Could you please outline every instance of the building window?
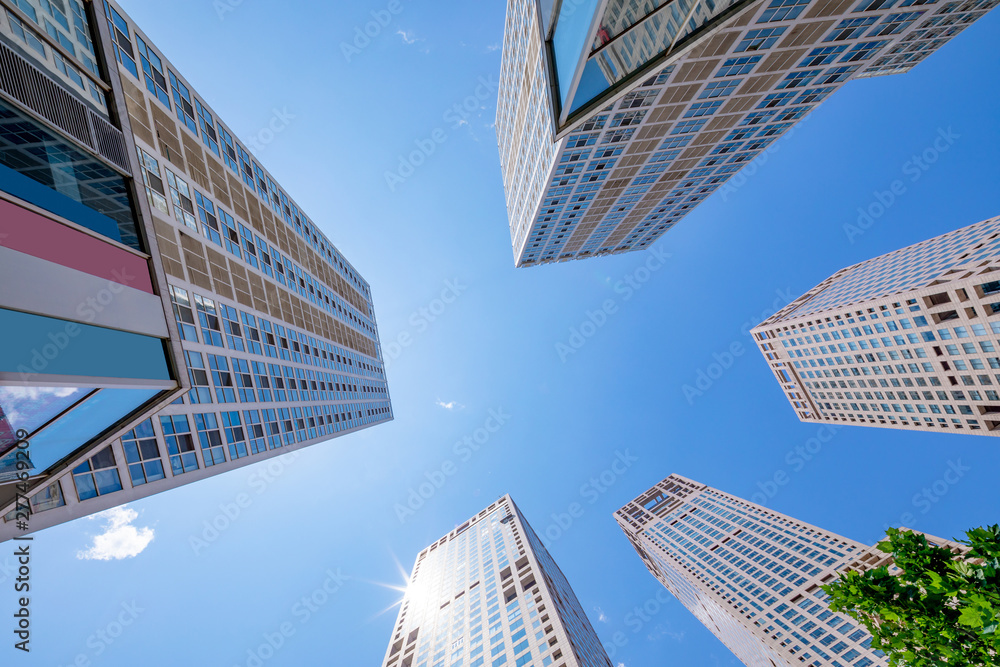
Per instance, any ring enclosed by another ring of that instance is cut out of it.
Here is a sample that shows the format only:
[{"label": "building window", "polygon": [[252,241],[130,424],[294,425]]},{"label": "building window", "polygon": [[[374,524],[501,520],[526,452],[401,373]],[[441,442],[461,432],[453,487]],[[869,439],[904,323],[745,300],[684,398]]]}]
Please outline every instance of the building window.
[{"label": "building window", "polygon": [[792,72],[786,75],[785,79],[779,82],[775,88],[777,90],[805,87],[811,82],[813,78],[821,73],[821,70],[807,70],[805,71],[798,71]]},{"label": "building window", "polygon": [[751,30],[747,33],[743,40],[737,45],[735,52],[757,51],[770,48],[785,31],[786,27],[780,27]]},{"label": "building window", "polygon": [[110,446],[108,446],[72,470],[78,497],[80,501],[119,491],[123,488],[121,482],[114,455]]},{"label": "building window", "polygon": [[[57,480],[33,495],[30,499],[30,513],[34,514],[66,505],[65,501],[61,488],[60,482]],[[15,509],[4,515],[4,522],[13,521],[17,519],[19,510]],[[23,508],[19,511],[23,515]]]},{"label": "building window", "polygon": [[878,17],[868,17],[864,18],[845,19],[836,27],[824,41],[828,42],[833,41],[841,41],[858,37],[862,35],[867,27],[875,23]]},{"label": "building window", "polygon": [[163,181],[161,177],[157,160],[137,146],[137,150],[141,166],[141,173],[150,206],[159,210],[165,215],[170,216]]},{"label": "building window", "polygon": [[214,203],[195,189],[195,198],[202,227],[202,232],[205,236],[218,245],[222,246],[219,223],[215,213],[215,208]]},{"label": "building window", "polygon": [[722,100],[717,100],[710,102],[700,102],[692,104],[685,114],[684,118],[700,117],[712,115],[722,104]]},{"label": "building window", "polygon": [[210,299],[194,294],[195,303],[202,331],[202,336],[205,344],[220,347],[224,347],[220,324],[215,302]]},{"label": "building window", "polygon": [[232,136],[220,122],[218,128],[222,152],[222,157],[231,170],[238,175],[241,173],[237,164],[237,156]]},{"label": "building window", "polygon": [[189,400],[193,404],[213,403],[212,396],[209,384],[208,375],[201,352],[186,350],[185,354],[187,361],[189,376],[192,386],[188,393]]},{"label": "building window", "polygon": [[713,81],[708,83],[699,95],[699,99],[711,99],[721,97],[725,97],[731,94],[742,81],[742,79],[733,79],[735,80]]},{"label": "building window", "polygon": [[256,402],[252,377],[248,361],[243,359],[233,357],[233,368],[237,383],[241,402],[251,403]]},{"label": "building window", "polygon": [[187,182],[177,176],[169,169],[165,169],[167,182],[172,200],[175,217],[187,227],[196,231],[198,228],[194,213],[194,207],[190,189]]},{"label": "building window", "polygon": [[891,35],[899,33],[911,24],[925,12],[920,11],[915,12],[891,14],[885,17],[882,23],[870,31],[868,37],[875,37]]},{"label": "building window", "polygon": [[232,376],[229,370],[228,359],[220,355],[209,354],[209,363],[216,393],[216,400],[220,403],[231,403],[236,402],[236,396]]},{"label": "building window", "polygon": [[245,431],[240,420],[240,416],[238,411],[222,412],[223,426],[225,431],[230,460],[234,461],[249,456],[247,448]]},{"label": "building window", "polygon": [[796,19],[800,15],[804,7],[809,4],[810,0],[773,0],[757,22],[762,23]]},{"label": "building window", "polygon": [[171,108],[162,61],[153,50],[149,48],[141,37],[137,34],[136,39],[146,85],[149,92],[153,94],[169,109]]},{"label": "building window", "polygon": [[824,65],[834,62],[836,56],[845,51],[848,45],[841,45],[837,46],[830,46],[813,49],[810,53],[799,65],[799,67],[812,67]]},{"label": "building window", "polygon": [[715,76],[717,78],[749,74],[760,60],[761,56],[731,58],[726,60],[718,72]]},{"label": "building window", "polygon": [[251,167],[251,160],[246,150],[240,145],[236,143],[236,148],[242,173],[242,177],[246,185],[255,191],[255,183],[253,173]]},{"label": "building window", "polygon": [[236,230],[236,223],[232,216],[227,213],[224,209],[219,208],[220,219],[225,229],[223,234],[227,250],[238,258],[242,258],[239,235]]},{"label": "building window", "polygon": [[883,47],[889,43],[887,39],[886,41],[866,42],[855,44],[847,54],[842,58],[841,62],[854,62],[871,58]]},{"label": "building window", "polygon": [[277,449],[282,447],[281,432],[278,422],[277,410],[272,409],[267,409],[262,412],[264,429],[267,437],[269,449]]},{"label": "building window", "polygon": [[187,291],[173,285],[169,285],[171,300],[175,317],[181,336],[182,340],[198,342],[197,330],[194,324],[194,317],[193,312]]},{"label": "building window", "polygon": [[202,131],[202,135],[203,143],[210,148],[215,155],[221,157],[217,134],[215,128],[213,116],[201,103],[196,97],[195,104]]},{"label": "building window", "polygon": [[258,268],[257,251],[254,242],[252,232],[240,223],[237,223],[244,251],[245,251],[244,258],[254,269]]},{"label": "building window", "polygon": [[176,415],[174,416],[160,416],[161,429],[163,432],[173,477],[198,469],[199,467],[187,415]]},{"label": "building window", "polygon": [[166,478],[151,420],[147,419],[131,431],[122,437],[122,443],[133,487]]},{"label": "building window", "polygon": [[7,15],[12,32],[17,36],[44,59],[46,58],[46,49],[40,36],[30,28],[22,23],[20,19],[15,16],[8,10]]},{"label": "building window", "polygon": [[192,103],[190,91],[184,83],[179,80],[173,72],[168,70],[169,79],[171,84],[178,119],[184,124],[198,137],[197,125],[194,118],[194,108]]},{"label": "building window", "polygon": [[105,0],[104,5],[116,58],[138,81],[139,77],[137,66],[135,62],[128,24],[115,9],[111,8]]},{"label": "building window", "polygon": [[218,429],[218,422],[215,413],[207,413],[205,414],[195,414],[194,416],[206,468],[219,464],[225,463],[226,459],[221,435]]},{"label": "building window", "polygon": [[238,351],[245,351],[239,319],[239,311],[224,304],[220,304],[221,313],[224,324],[226,338],[230,349]]},{"label": "building window", "polygon": [[671,135],[693,133],[701,130],[707,121],[707,119],[701,119],[699,120],[691,120],[678,122],[671,131]]},{"label": "building window", "polygon": [[858,68],[858,66],[843,66],[839,67],[828,69],[817,81],[818,85],[837,83],[847,80]]}]

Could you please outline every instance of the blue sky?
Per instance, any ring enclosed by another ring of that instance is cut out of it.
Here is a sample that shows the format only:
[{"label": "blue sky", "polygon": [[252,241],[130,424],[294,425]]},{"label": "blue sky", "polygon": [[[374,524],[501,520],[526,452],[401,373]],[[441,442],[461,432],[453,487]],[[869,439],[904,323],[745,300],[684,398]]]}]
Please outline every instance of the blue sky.
[{"label": "blue sky", "polygon": [[[996,69],[1000,14],[991,13],[909,74],[852,82],[825,103],[733,188],[716,193],[654,246],[669,257],[646,276],[647,252],[523,270],[514,270],[493,126],[505,2],[407,2],[368,46],[347,58],[340,46],[389,2],[316,3],[219,0],[129,1],[123,6],[244,142],[260,133],[278,109],[289,122],[257,155],[372,285],[396,421],[308,449],[290,461],[244,469],[129,505],[136,539],[149,545],[132,559],[105,561],[78,558],[106,524],[85,518],[36,535],[33,652],[16,658],[9,643],[0,652],[5,665],[246,665],[267,634],[287,633],[262,665],[379,665],[395,619],[394,602],[419,550],[506,492],[512,494],[567,576],[606,645],[620,632],[612,661],[631,667],[659,665],[738,665],[736,659],[647,573],[610,516],[614,510],[663,477],[676,472],[746,498],[761,492],[772,509],[869,543],[910,513],[913,527],[947,538],[999,518],[1000,504],[995,488],[1000,452],[990,438],[844,427],[810,460],[797,461],[793,450],[818,434],[818,426],[799,423],[744,330],[842,267],[1000,213]],[[862,235],[850,238],[845,229],[897,178],[908,188]],[[737,342],[744,351],[704,393],[687,400],[683,388]],[[939,132],[951,133],[953,142],[915,182],[903,172],[909,159],[932,145]],[[420,140],[436,148],[411,175],[389,188],[385,177]],[[559,355],[559,349],[609,299],[614,310],[575,353]],[[411,490],[433,478],[444,481],[413,515],[398,516]],[[963,474],[931,502],[918,496],[955,467]],[[203,531],[227,509],[235,518],[217,535]],[[577,502],[583,514],[561,527],[557,518]],[[649,278],[628,297],[618,282]],[[479,451],[455,444],[479,437]],[[0,568],[0,586],[11,586],[9,574]]]}]

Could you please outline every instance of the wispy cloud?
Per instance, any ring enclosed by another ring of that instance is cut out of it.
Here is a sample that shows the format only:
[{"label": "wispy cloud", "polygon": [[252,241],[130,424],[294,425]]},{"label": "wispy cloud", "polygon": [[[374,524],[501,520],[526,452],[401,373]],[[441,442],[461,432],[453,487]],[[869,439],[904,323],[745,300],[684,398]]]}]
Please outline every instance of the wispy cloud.
[{"label": "wispy cloud", "polygon": [[137,527],[131,524],[139,517],[138,512],[124,505],[92,515],[89,520],[105,520],[104,532],[93,537],[92,543],[88,549],[76,553],[77,558],[83,560],[120,560],[137,556],[147,547],[154,537],[154,529],[147,527]]},{"label": "wispy cloud", "polygon": [[603,611],[601,607],[598,606],[593,609],[598,613],[598,621],[603,623],[607,623],[609,619]]},{"label": "wispy cloud", "polygon": [[405,44],[413,44],[419,41],[423,41],[417,39],[412,31],[406,31],[402,29],[398,29],[396,34],[401,36],[402,39]]},{"label": "wispy cloud", "polygon": [[496,43],[488,45],[487,44],[486,50],[489,52],[494,52],[500,49],[501,48],[500,44]]},{"label": "wispy cloud", "polygon": [[436,405],[445,409],[449,410],[460,409],[458,410],[464,409],[464,405],[455,401],[444,402],[440,399],[436,399]]}]

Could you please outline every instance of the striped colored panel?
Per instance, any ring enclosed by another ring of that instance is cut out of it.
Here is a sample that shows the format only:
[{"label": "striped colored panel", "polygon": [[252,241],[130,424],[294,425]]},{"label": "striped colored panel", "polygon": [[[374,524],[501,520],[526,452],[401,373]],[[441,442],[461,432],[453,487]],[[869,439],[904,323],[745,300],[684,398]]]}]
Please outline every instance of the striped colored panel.
[{"label": "striped colored panel", "polygon": [[0,328],[4,333],[0,353],[0,373],[16,373],[25,380],[44,381],[44,375],[51,375],[169,381],[171,377],[162,339],[14,311],[0,308]]},{"label": "striped colored panel", "polygon": [[145,259],[89,235],[6,201],[0,199],[0,238],[3,246],[102,278],[150,293],[154,293],[148,264]]}]

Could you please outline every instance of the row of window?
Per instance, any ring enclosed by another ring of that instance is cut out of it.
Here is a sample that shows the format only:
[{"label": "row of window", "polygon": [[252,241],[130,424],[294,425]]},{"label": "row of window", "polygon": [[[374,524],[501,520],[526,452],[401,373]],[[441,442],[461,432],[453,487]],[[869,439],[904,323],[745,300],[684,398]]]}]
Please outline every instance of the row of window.
[{"label": "row of window", "polygon": [[[136,32],[136,45],[132,41],[129,25],[119,13],[104,0],[105,11],[111,33],[116,60],[160,102],[169,110],[173,110],[181,124],[202,140],[205,146],[218,157],[289,226],[369,300],[371,295],[365,283],[311,222],[251,157],[248,152],[221,123],[216,123],[211,113],[179,78],[163,65],[162,60]],[[141,76],[134,57],[138,51],[143,72]],[[173,100],[173,107],[167,90],[168,81]]]},{"label": "row of window", "polygon": [[298,293],[334,316],[345,320],[365,331],[370,338],[376,337],[376,329],[370,314],[361,314],[339,295],[286,257],[222,208],[217,206],[207,197],[193,188],[179,176],[166,167],[166,182],[162,179],[158,161],[141,148],[137,147],[143,181],[150,205],[169,217],[171,208],[168,204],[167,196],[168,190],[174,214],[178,221],[195,231],[200,231],[204,236],[294,293]]},{"label": "row of window", "polygon": [[223,348],[227,346],[232,350],[363,375],[384,378],[384,367],[369,362],[358,353],[346,351],[334,345],[284,326],[197,294],[191,293],[174,285],[169,285],[172,305],[182,340]]},{"label": "row of window", "polygon": [[[171,475],[175,477],[192,471],[263,453],[386,418],[390,408],[351,404],[347,406],[342,405],[236,411],[187,415],[160,416],[159,420]],[[167,478],[158,440],[151,419],[147,420],[122,437],[122,445],[132,488]],[[79,500],[85,500],[119,491],[123,488],[112,446],[108,446],[75,468],[72,473]],[[48,494],[37,503],[32,499],[33,511],[41,511],[63,504],[60,490],[57,504],[52,501],[53,493],[51,487],[41,493]]]}]

